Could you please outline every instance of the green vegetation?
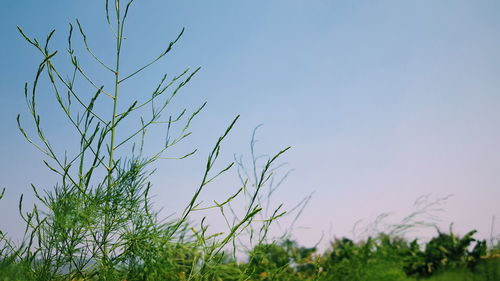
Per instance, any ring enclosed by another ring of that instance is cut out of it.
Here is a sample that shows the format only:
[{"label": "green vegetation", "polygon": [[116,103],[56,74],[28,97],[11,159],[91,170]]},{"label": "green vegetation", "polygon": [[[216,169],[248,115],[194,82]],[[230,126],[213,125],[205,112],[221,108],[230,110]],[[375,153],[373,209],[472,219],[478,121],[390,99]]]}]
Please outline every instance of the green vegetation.
[{"label": "green vegetation", "polygon": [[[71,68],[58,67],[60,53],[51,49],[50,42],[56,31],[51,32],[43,42],[29,36],[19,27],[20,34],[42,56],[33,82],[25,85],[25,98],[32,124],[31,129],[27,129],[18,115],[17,120],[21,134],[47,158],[43,164],[60,178],[53,188],[41,188],[31,185],[37,201],[33,208],[26,209],[20,196],[19,212],[26,225],[24,238],[21,244],[14,243],[0,231],[0,280],[312,280],[412,280],[426,278],[433,280],[499,280],[499,261],[494,248],[488,253],[485,241],[475,241],[473,230],[461,238],[451,233],[440,233],[423,247],[416,240],[409,242],[394,233],[383,234],[358,242],[346,238],[334,240],[329,251],[321,254],[314,248],[301,247],[289,238],[289,231],[281,239],[273,240],[267,236],[274,221],[288,214],[281,205],[272,208],[269,199],[287,175],[277,179],[279,165],[277,161],[288,147],[265,159],[255,154],[255,130],[251,143],[251,163],[248,169],[241,158],[216,169],[222,145],[239,117],[234,118],[217,139],[206,159],[205,170],[195,191],[178,217],[165,221],[159,219],[152,203],[149,178],[152,164],[164,158],[164,153],[191,135],[190,126],[206,103],[189,113],[186,109],[165,116],[175,98],[199,70],[186,70],[169,80],[164,76],[148,98],[128,101],[120,95],[124,82],[134,78],[170,52],[181,37],[184,30],[156,57],[129,74],[121,72],[122,47],[127,17],[134,0],[123,5],[120,0],[105,1],[106,22],[114,32],[116,46],[113,67],[95,54],[81,22],[76,21],[76,28],[84,44],[83,50],[111,76],[109,85],[99,85],[81,64],[78,52],[73,45],[74,27],[70,24],[67,52]],[[39,92],[51,92],[78,141],[76,149],[56,149],[47,135],[39,108]],[[205,191],[206,186],[231,169],[236,164],[242,185],[223,200],[207,205],[200,200],[200,194]],[[227,232],[212,233],[205,218],[194,222],[191,214],[209,209],[219,211],[221,217],[227,224]],[[149,130],[157,126],[165,126],[165,144],[152,153],[145,154],[144,146]],[[294,207],[296,218],[302,211],[310,196]],[[247,261],[236,261],[237,253],[246,247]],[[176,158],[181,159],[194,155],[197,149]],[[244,202],[239,209],[233,204],[237,199]],[[78,87],[76,81],[84,82],[86,87]]]},{"label": "green vegetation", "polygon": [[[296,243],[287,239],[269,244],[259,244],[250,251],[245,262],[237,262],[231,258],[219,256],[215,262],[209,264],[203,280],[277,280],[281,281],[302,280],[336,281],[359,280],[409,281],[424,280],[432,281],[445,280],[456,280],[491,281],[500,279],[500,259],[496,249],[485,250],[484,241],[478,241],[472,238],[473,230],[461,238],[451,233],[447,234],[441,233],[423,245],[419,245],[416,240],[411,241],[382,234],[357,243],[347,238],[337,239],[332,242],[329,250],[321,254],[314,248],[301,247]],[[156,264],[135,274],[126,268],[124,275],[126,280],[190,280],[189,276],[193,269],[193,263],[196,259],[195,245],[187,242],[177,244],[176,248],[166,249],[156,256]],[[41,280],[36,278],[26,279],[28,275],[23,275],[30,268],[19,263],[6,264],[6,259],[2,266],[2,280]],[[85,280],[95,280],[90,277]],[[8,276],[12,279],[4,279]]]}]

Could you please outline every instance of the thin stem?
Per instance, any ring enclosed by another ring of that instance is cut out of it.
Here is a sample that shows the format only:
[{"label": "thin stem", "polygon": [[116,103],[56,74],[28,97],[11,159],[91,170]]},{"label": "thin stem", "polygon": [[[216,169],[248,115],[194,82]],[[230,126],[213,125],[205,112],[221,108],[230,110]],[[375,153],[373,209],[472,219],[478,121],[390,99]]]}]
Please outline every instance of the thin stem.
[{"label": "thin stem", "polygon": [[[171,42],[170,43],[166,50],[154,59],[145,65],[139,68],[139,69],[128,75],[124,78],[118,81],[120,83],[134,76],[140,72],[147,68],[159,60],[167,54],[172,48],[175,43],[180,39],[183,34],[185,29],[183,27],[181,31],[175,40]],[[121,37],[121,34],[118,36]]]},{"label": "thin stem", "polygon": [[118,104],[119,84],[119,78],[120,58],[122,38],[122,33],[120,13],[120,0],[116,0],[117,26],[116,53],[115,79],[114,92],[113,106],[113,110],[111,124],[111,132],[109,153],[108,176],[108,188],[110,188],[112,184],[112,175],[114,160],[114,154],[115,146],[114,148],[116,128],[117,108]]},{"label": "thin stem", "polygon": [[[112,191],[112,187],[114,184],[112,177],[115,168],[114,161],[114,146],[116,129],[117,107],[118,106],[119,82],[120,56],[122,39],[122,33],[120,13],[120,0],[115,0],[115,4],[117,20],[116,56],[115,81],[113,104],[113,108],[111,124],[111,132],[109,150],[109,158],[106,190],[108,194]],[[113,214],[108,211],[106,211],[104,217],[104,227],[101,241],[103,246],[102,252],[104,265],[107,271],[109,259],[108,257],[109,253],[107,239],[111,231],[110,226],[111,225],[113,218],[109,216]],[[109,206],[110,202],[106,200],[106,210],[110,209]]]}]

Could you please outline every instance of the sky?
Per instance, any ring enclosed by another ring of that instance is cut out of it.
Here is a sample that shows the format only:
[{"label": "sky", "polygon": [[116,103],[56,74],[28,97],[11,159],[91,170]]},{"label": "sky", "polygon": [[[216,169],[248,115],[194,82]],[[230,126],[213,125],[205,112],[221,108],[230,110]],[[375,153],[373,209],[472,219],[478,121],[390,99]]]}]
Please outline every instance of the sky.
[{"label": "sky", "polygon": [[[129,73],[159,53],[185,27],[185,34],[166,58],[123,85],[124,100],[130,101],[145,91],[152,91],[165,72],[173,76],[187,68],[203,67],[185,88],[171,109],[174,114],[184,107],[192,111],[207,101],[206,107],[192,125],[193,134],[170,155],[177,156],[198,148],[198,154],[186,160],[166,160],[156,164],[157,171],[152,177],[155,204],[163,216],[178,214],[187,203],[201,178],[209,150],[235,116],[242,115],[222,148],[220,167],[232,161],[234,154],[250,158],[249,145],[253,129],[258,126],[256,148],[259,153],[271,155],[288,146],[292,147],[280,160],[287,165],[281,170],[294,169],[273,198],[274,203],[282,202],[289,208],[311,193],[312,198],[295,225],[294,238],[304,245],[327,242],[334,236],[351,236],[355,225],[361,229],[370,225],[380,214],[391,213],[386,221],[395,223],[416,210],[413,204],[421,196],[428,196],[429,202],[450,196],[431,213],[437,216],[441,230],[447,230],[450,224],[459,235],[476,228],[481,239],[500,232],[500,58],[500,1],[349,1],[317,0],[231,1],[227,0],[137,1],[132,6],[126,27],[122,59],[123,72]],[[33,80],[40,57],[19,35],[15,26],[21,26],[26,33],[41,40],[53,29],[57,29],[51,47],[60,50],[55,60],[65,67],[68,23],[79,19],[86,31],[90,46],[107,62],[113,62],[113,35],[105,23],[103,1],[33,1],[4,0],[0,13],[1,55],[0,82],[0,187],[6,187],[6,194],[0,205],[0,227],[15,237],[21,235],[22,225],[17,209],[19,195],[24,194],[27,204],[34,203],[30,183],[49,189],[58,181],[42,163],[43,158],[18,132],[15,117],[20,113],[29,125],[23,92],[24,83]],[[39,101],[46,130],[53,143],[62,149],[74,147],[75,143],[50,91],[44,91]],[[239,187],[235,171],[230,171],[206,190],[202,197],[209,202],[233,192]],[[105,84],[112,80],[80,47],[79,58],[96,80]],[[162,131],[152,131],[150,145],[161,143]],[[291,221],[285,219],[277,228],[276,234]],[[215,229],[221,220],[215,217],[212,221]],[[83,43],[75,38],[75,45]]]}]

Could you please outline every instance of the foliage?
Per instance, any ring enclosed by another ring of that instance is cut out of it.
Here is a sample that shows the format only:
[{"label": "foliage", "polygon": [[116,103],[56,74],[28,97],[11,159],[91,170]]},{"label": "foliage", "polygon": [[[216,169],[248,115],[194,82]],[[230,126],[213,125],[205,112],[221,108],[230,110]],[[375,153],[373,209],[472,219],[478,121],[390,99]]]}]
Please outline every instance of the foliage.
[{"label": "foliage", "polygon": [[[199,198],[205,187],[234,166],[233,162],[216,171],[222,144],[240,116],[235,117],[216,141],[206,160],[205,170],[198,186],[179,217],[168,221],[160,221],[152,205],[149,180],[151,165],[164,157],[165,152],[191,135],[190,125],[204,107],[206,102],[190,113],[186,109],[165,115],[174,99],[200,69],[186,70],[168,80],[165,74],[149,97],[140,97],[136,100],[127,100],[120,94],[124,87],[123,82],[131,80],[169,53],[184,33],[184,28],[160,54],[131,73],[123,73],[121,69],[127,18],[134,1],[105,0],[106,21],[115,37],[115,53],[113,67],[90,47],[90,39],[80,21],[76,20],[76,26],[84,45],[84,52],[113,78],[102,86],[92,79],[92,74],[83,67],[78,50],[73,44],[74,24],[70,24],[67,51],[70,68],[58,66],[60,52],[52,49],[50,43],[55,34],[55,29],[41,42],[18,28],[21,35],[41,56],[33,82],[25,84],[24,95],[32,123],[31,130],[24,125],[19,114],[16,121],[23,137],[45,156],[44,164],[60,178],[53,188],[45,188],[32,185],[33,192],[38,202],[27,211],[20,196],[19,211],[26,225],[25,236],[21,245],[15,245],[1,232],[1,274],[24,272],[27,280],[125,280],[213,280],[214,274],[223,276],[230,270],[240,271],[235,262],[229,262],[225,257],[227,248],[245,228],[250,226],[263,209],[260,199],[261,188],[274,177],[276,161],[288,148],[266,158],[263,168],[253,166],[257,176],[254,190],[248,192],[245,185],[222,202],[214,201],[213,205],[203,206]],[[39,105],[40,95],[48,92],[53,94],[55,104],[68,122],[78,142],[76,148],[59,149],[53,145],[48,135]],[[189,221],[192,213],[217,208],[228,223],[228,232],[210,234],[204,217],[198,226]],[[165,126],[165,143],[151,154],[145,153],[144,145],[148,130],[158,126]],[[235,216],[232,221],[227,220],[225,209],[240,195],[242,190],[249,201],[241,216]],[[260,229],[264,238],[270,223],[285,213],[281,212],[266,218],[266,222]],[[196,149],[176,158],[183,159],[196,153]],[[87,94],[90,86],[93,95]],[[136,129],[130,129],[136,123]]]},{"label": "foliage", "polygon": [[[486,254],[486,241],[477,241],[472,237],[476,231],[474,230],[469,232],[461,238],[456,236],[452,231],[448,234],[439,232],[439,234],[426,244],[425,251],[417,253],[418,258],[408,264],[405,268],[406,272],[410,275],[423,276],[421,277],[429,276],[444,269],[463,268],[468,268],[473,269],[480,259],[480,257]],[[469,250],[470,246],[474,249]]]},{"label": "foliage", "polygon": [[316,248],[301,247],[296,242],[289,239],[285,239],[280,243],[260,244],[253,248],[249,253],[249,260],[247,266],[251,273],[254,279],[261,280],[308,280],[316,277],[319,268],[314,260],[313,254],[316,252]]},{"label": "foliage", "polygon": [[[410,242],[400,237],[392,237],[386,234],[381,234],[375,238],[370,237],[366,240],[356,243],[348,238],[337,239],[332,243],[331,250],[321,258],[321,266],[325,268],[325,273],[322,280],[407,280],[412,277],[428,277],[447,270],[460,269],[473,271],[480,262],[480,257],[486,252],[485,241],[477,241],[472,237],[475,231],[471,231],[461,238],[452,233],[448,234],[440,233],[429,241],[422,250],[416,239]],[[472,246],[472,250],[467,250]]]}]

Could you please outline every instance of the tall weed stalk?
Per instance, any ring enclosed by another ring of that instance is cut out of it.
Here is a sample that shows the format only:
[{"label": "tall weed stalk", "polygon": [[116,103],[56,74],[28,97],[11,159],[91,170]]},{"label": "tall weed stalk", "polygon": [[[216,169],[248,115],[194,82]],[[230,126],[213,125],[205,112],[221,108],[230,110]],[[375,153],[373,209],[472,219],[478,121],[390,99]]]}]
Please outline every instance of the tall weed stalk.
[{"label": "tall weed stalk", "polygon": [[[123,100],[121,94],[125,81],[131,80],[171,52],[184,33],[184,29],[155,57],[130,73],[121,72],[127,18],[134,1],[105,0],[105,18],[115,37],[115,49],[113,63],[107,64],[108,58],[100,58],[91,47],[92,40],[79,20],[69,26],[67,54],[72,69],[67,74],[58,66],[55,58],[61,54],[49,46],[56,30],[51,31],[44,41],[40,41],[18,28],[21,35],[41,56],[33,82],[25,84],[24,94],[34,132],[26,129],[19,114],[17,118],[18,127],[23,137],[45,156],[44,164],[60,178],[54,188],[41,188],[32,184],[33,193],[39,201],[27,211],[20,196],[19,211],[26,225],[24,243],[15,247],[2,235],[2,263],[11,260],[27,266],[26,274],[33,280],[214,280],[218,268],[227,262],[226,249],[246,227],[250,226],[263,207],[260,199],[261,187],[273,177],[274,163],[288,148],[269,158],[258,176],[243,216],[235,217],[228,225],[229,231],[212,235],[207,234],[208,225],[203,218],[198,226],[188,223],[191,213],[217,207],[222,213],[237,196],[248,195],[245,185],[223,202],[216,202],[210,206],[202,206],[199,197],[206,186],[231,168],[234,163],[230,163],[219,171],[215,167],[222,144],[240,116],[235,117],[215,143],[207,158],[204,172],[197,188],[179,218],[161,222],[153,208],[150,193],[151,184],[148,180],[152,164],[161,159],[166,151],[189,136],[191,123],[205,106],[206,102],[192,112],[184,110],[178,114],[165,116],[172,101],[200,69],[188,69],[170,79],[164,76],[149,97],[132,101]],[[39,92],[52,92],[55,101],[79,140],[76,152],[72,154],[54,147],[48,136],[39,107]],[[89,58],[111,75],[110,85],[102,85],[95,81],[80,60],[81,56],[73,46],[75,33],[80,35]],[[156,126],[166,126],[165,144],[147,156],[143,149],[148,129]],[[76,81],[85,83],[94,91],[90,95],[78,89]],[[132,130],[127,129],[135,115],[139,116],[140,126]],[[281,215],[278,208],[266,221],[266,226]],[[182,159],[195,154],[195,150],[177,158]],[[41,87],[42,80],[50,86],[50,90]],[[98,105],[107,105],[107,110],[97,110]],[[177,134],[172,133],[177,125]]]}]

